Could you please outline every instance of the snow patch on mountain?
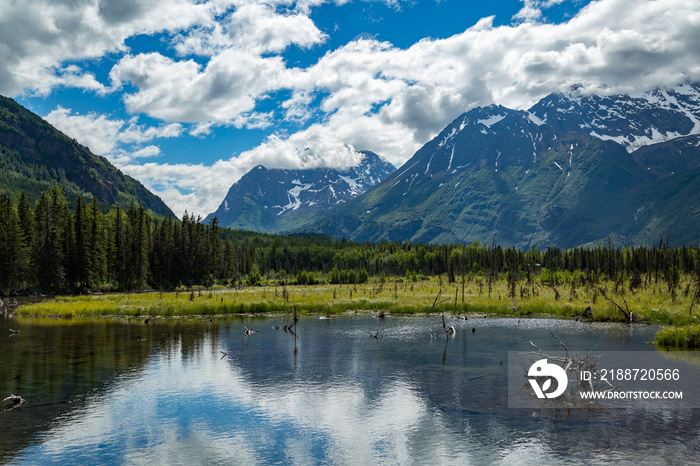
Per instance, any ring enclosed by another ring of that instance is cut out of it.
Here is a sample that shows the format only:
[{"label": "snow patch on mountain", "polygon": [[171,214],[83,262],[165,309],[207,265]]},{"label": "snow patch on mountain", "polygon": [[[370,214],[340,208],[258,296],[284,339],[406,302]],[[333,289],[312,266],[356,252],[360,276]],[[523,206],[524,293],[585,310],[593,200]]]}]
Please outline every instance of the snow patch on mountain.
[{"label": "snow patch on mountain", "polygon": [[505,115],[498,114],[489,117],[485,119],[482,119],[478,120],[478,124],[484,125],[488,128],[501,121],[507,116]]},{"label": "snow patch on mountain", "polygon": [[360,194],[364,191],[358,182],[358,180],[347,176],[339,175],[339,178],[346,182],[350,188],[350,192],[355,196],[359,195]]},{"label": "snow patch on mountain", "polygon": [[299,208],[302,204],[300,197],[302,191],[306,191],[311,189],[314,185],[314,183],[304,185],[297,179],[291,181],[295,186],[287,191],[288,195],[289,202],[286,206],[282,207],[280,212],[276,215],[280,215],[289,210],[295,210]]},{"label": "snow patch on mountain", "polygon": [[561,130],[572,131],[586,131],[591,135],[603,140],[612,140],[624,146],[629,153],[633,152],[642,146],[654,144],[689,135],[700,134],[700,83],[686,83],[669,89],[657,89],[636,95],[582,95],[574,91],[567,94],[553,94],[544,98],[529,110],[529,119],[536,124],[545,123]]},{"label": "snow patch on mountain", "polygon": [[542,118],[541,118],[536,115],[532,113],[528,113],[528,118],[535,124],[539,126],[546,124],[547,120],[547,114],[545,113]]},{"label": "snow patch on mountain", "polygon": [[[270,214],[277,218],[299,215],[300,220],[315,212],[326,211],[365,192],[395,171],[395,167],[383,158],[371,152],[361,152],[360,163],[356,166],[342,169],[322,168],[301,170],[271,169],[258,165],[233,185],[217,210],[206,218],[205,222],[216,216],[222,226],[241,226],[259,231],[275,231],[275,220],[268,218]],[[258,219],[265,224],[250,224],[251,219]],[[258,213],[270,209],[271,213],[263,217]]]},{"label": "snow patch on mountain", "polygon": [[445,145],[448,141],[454,137],[457,132],[458,132],[456,128],[452,128],[451,133],[446,136],[445,137],[439,145],[441,147]]}]

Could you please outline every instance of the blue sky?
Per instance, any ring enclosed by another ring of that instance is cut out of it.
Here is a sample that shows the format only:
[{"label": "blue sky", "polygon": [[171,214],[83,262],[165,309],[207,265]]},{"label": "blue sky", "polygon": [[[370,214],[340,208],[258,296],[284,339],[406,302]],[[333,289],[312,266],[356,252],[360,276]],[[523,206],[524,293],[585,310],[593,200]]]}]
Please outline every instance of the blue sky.
[{"label": "blue sky", "polygon": [[637,92],[700,77],[700,0],[506,0],[488,3],[459,0],[165,0],[0,0],[0,94],[11,96],[155,191],[179,214],[186,209],[204,216],[218,207],[230,185],[257,163],[273,168],[343,167],[358,162],[358,150],[372,150],[399,166],[454,118],[475,106],[495,103],[525,109],[544,95],[581,85],[584,92]]}]

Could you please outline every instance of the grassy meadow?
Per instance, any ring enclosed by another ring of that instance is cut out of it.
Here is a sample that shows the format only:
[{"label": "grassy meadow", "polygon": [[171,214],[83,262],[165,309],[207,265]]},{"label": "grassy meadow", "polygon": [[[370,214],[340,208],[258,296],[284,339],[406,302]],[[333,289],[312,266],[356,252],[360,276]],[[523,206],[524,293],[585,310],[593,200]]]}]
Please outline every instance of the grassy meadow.
[{"label": "grassy meadow", "polygon": [[[376,313],[383,311],[388,314],[446,315],[567,318],[581,318],[588,321],[629,321],[648,323],[666,325],[657,338],[657,343],[677,347],[700,345],[700,325],[697,318],[689,312],[693,295],[690,277],[680,282],[678,289],[671,293],[665,283],[651,284],[630,291],[610,283],[601,282],[593,286],[576,286],[575,280],[558,286],[544,285],[534,280],[529,284],[521,283],[514,286],[504,279],[492,282],[490,293],[487,279],[477,278],[469,281],[448,283],[444,277],[423,277],[418,280],[373,278],[361,285],[332,285],[328,284],[287,286],[269,285],[234,288],[195,289],[169,292],[151,292],[120,294],[97,294],[77,296],[61,296],[38,303],[23,305],[15,311],[16,315],[71,318],[119,316],[141,317],[158,316],[180,317],[187,316],[274,315],[291,314],[295,308],[300,315],[341,315],[352,312]],[[510,297],[513,290],[516,297]]]}]

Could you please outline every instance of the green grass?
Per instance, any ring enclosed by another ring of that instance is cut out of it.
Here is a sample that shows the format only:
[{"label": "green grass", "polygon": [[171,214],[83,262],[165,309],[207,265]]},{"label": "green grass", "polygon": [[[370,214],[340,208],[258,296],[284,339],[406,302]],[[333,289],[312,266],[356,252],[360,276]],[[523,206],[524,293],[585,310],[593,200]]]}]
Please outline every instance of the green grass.
[{"label": "green grass", "polygon": [[[182,291],[162,293],[108,294],[70,297],[62,296],[39,303],[23,305],[15,311],[17,315],[86,318],[114,316],[189,316],[268,315],[290,314],[295,308],[301,315],[340,315],[351,312],[384,312],[397,315],[453,314],[482,315],[512,317],[537,317],[574,318],[590,307],[593,321],[626,322],[623,313],[609,300],[603,297],[599,290],[603,288],[612,301],[633,313],[635,320],[667,326],[658,334],[657,343],[677,347],[694,347],[700,344],[699,337],[687,338],[687,324],[697,322],[693,316],[687,316],[691,298],[678,291],[672,297],[664,283],[629,292],[616,294],[611,283],[599,284],[595,287],[576,288],[566,285],[556,287],[556,293],[551,286],[530,285],[521,297],[519,284],[516,299],[509,299],[506,280],[496,282],[489,297],[487,284],[482,280],[467,282],[464,287],[464,300],[460,283],[447,283],[434,277],[416,282],[401,280],[382,283],[377,279],[362,285],[269,286],[229,289]],[[691,331],[698,332],[697,325],[691,325]],[[687,287],[687,283],[681,283],[681,291]]]},{"label": "green grass", "polygon": [[[594,320],[607,321],[624,320],[621,312],[593,288],[578,288],[572,291],[570,286],[557,286],[558,299],[552,287],[535,286],[536,296],[529,293],[509,299],[505,280],[497,281],[489,296],[488,287],[473,281],[465,284],[463,301],[461,284],[444,281],[441,286],[437,278],[415,282],[405,281],[380,283],[376,280],[362,285],[354,285],[274,286],[249,287],[242,289],[230,289],[182,291],[162,293],[109,294],[68,297],[62,296],[39,303],[22,306],[17,310],[17,314],[66,316],[141,315],[196,315],[285,312],[296,306],[299,310],[321,313],[340,313],[352,310],[383,310],[395,313],[459,312],[515,316],[528,315],[547,315],[559,317],[577,316],[588,306],[592,308]],[[678,292],[675,299],[665,292],[665,286],[654,286],[634,293],[618,294],[606,292],[612,299],[623,307],[627,306],[639,318],[655,323],[681,325],[687,323],[690,298]],[[455,290],[457,294],[455,309]]]},{"label": "green grass", "polygon": [[693,324],[689,326],[667,326],[660,329],[655,338],[655,341],[657,345],[665,347],[678,348],[696,348],[700,347],[700,324]]}]

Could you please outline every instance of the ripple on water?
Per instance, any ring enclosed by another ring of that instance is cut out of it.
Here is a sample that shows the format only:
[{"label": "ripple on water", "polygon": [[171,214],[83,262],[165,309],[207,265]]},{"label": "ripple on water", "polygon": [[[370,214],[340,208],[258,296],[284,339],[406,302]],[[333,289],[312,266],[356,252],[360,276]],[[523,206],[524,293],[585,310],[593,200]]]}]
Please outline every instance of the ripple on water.
[{"label": "ripple on water", "polygon": [[[22,435],[33,440],[10,448],[2,459],[27,464],[56,462],[161,464],[206,463],[287,464],[291,463],[394,464],[548,464],[622,462],[656,462],[687,463],[697,459],[700,413],[668,411],[654,412],[624,410],[560,413],[508,409],[505,388],[507,352],[530,349],[529,340],[544,349],[561,349],[552,332],[573,349],[647,349],[654,327],[587,323],[543,319],[445,318],[458,332],[446,339],[441,317],[354,317],[325,319],[301,319],[295,335],[272,329],[271,320],[255,319],[221,321],[218,326],[183,326],[179,332],[169,328],[167,338],[149,334],[130,335],[123,346],[111,346],[124,327],[102,328],[105,338],[100,341],[90,326],[72,328],[70,334],[58,332],[52,342],[53,354],[7,345],[5,389],[35,394],[24,409],[2,413],[7,421],[25,416],[31,424]],[[46,357],[56,369],[49,382],[31,388],[40,371],[14,381],[7,367],[46,368]],[[78,367],[66,365],[68,348],[73,351],[76,338],[95,348],[81,347],[100,355]],[[244,337],[243,327],[261,329],[261,333]],[[53,422],[42,424],[38,419],[49,417]],[[59,392],[58,397],[47,396],[52,389]],[[71,381],[84,376],[80,385]],[[69,398],[73,404],[59,404]]]}]

